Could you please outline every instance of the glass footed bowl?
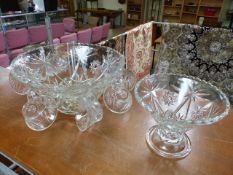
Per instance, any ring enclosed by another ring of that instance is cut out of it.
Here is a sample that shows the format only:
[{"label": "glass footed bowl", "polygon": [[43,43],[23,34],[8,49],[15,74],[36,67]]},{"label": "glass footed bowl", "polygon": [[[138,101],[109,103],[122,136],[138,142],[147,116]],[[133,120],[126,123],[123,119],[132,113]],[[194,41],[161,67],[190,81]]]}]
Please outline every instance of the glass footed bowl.
[{"label": "glass footed bowl", "polygon": [[[56,109],[65,114],[75,114],[85,113],[85,111],[89,111],[95,107],[93,106],[101,106],[94,104],[103,93],[106,88],[123,72],[125,60],[124,56],[113,49],[96,45],[76,44],[71,43],[67,44],[62,44],[40,47],[22,54],[12,61],[9,81],[13,89],[18,93],[22,95],[27,95],[29,100],[39,96],[40,100],[47,108],[52,109],[50,108]],[[34,100],[33,104],[37,104],[39,103]],[[26,111],[29,111],[27,106]]]},{"label": "glass footed bowl", "polygon": [[191,150],[191,144],[189,139],[185,132],[196,126],[212,124],[221,120],[227,115],[230,109],[230,104],[225,94],[220,90],[218,88],[207,82],[194,77],[174,74],[166,74],[162,75],[156,74],[145,77],[138,82],[135,87],[135,96],[140,105],[149,111],[157,124],[149,129],[146,134],[146,140],[149,147],[159,155],[168,158],[182,158],[188,155]]}]

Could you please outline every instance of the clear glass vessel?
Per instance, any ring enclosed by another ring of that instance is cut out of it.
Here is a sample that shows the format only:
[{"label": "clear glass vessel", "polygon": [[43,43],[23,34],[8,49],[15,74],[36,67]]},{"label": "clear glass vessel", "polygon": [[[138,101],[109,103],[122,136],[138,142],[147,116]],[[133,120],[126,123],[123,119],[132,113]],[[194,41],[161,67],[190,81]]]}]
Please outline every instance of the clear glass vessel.
[{"label": "clear glass vessel", "polygon": [[39,97],[35,98],[32,98],[34,99],[30,100],[23,106],[22,111],[25,121],[26,125],[33,130],[38,131],[42,131],[50,127],[56,119],[57,114],[57,110],[54,108],[52,108],[41,101],[42,99]]},{"label": "clear glass vessel", "polygon": [[[96,45],[90,45],[69,43],[67,44],[62,44],[39,47],[33,50],[23,53],[13,60],[9,77],[9,83],[16,93],[28,96],[28,102],[23,109],[23,113],[26,123],[29,116],[34,115],[36,111],[32,114],[32,110],[43,108],[47,109],[55,115],[57,110],[63,113],[68,114],[76,115],[75,119],[80,130],[84,131],[92,125],[102,119],[102,108],[98,100],[103,93],[105,89],[115,82],[117,77],[121,76],[123,73],[125,61],[125,57],[113,49]],[[32,130],[43,130],[50,126],[48,123],[40,126],[45,127],[39,129],[34,125],[30,125]],[[88,120],[93,120],[85,123],[83,126],[82,122]],[[39,98],[42,100],[37,101],[35,106],[35,99]],[[51,116],[48,112],[44,115]],[[49,120],[52,124],[55,121]],[[55,120],[56,117],[52,118]]]},{"label": "clear glass vessel", "polygon": [[120,77],[116,78],[116,81],[113,82],[111,86],[108,87],[105,91],[103,95],[103,99],[104,103],[107,108],[108,109],[114,113],[121,114],[125,113],[131,108],[132,104],[132,96],[130,92],[134,88],[135,84],[135,77],[134,73],[128,70],[124,70]]},{"label": "clear glass vessel", "polygon": [[146,140],[150,148],[158,154],[167,158],[182,158],[188,155],[191,150],[191,145],[189,137],[184,133],[196,126],[212,124],[221,120],[228,114],[230,108],[230,104],[228,99],[224,93],[216,87],[207,82],[194,77],[175,74],[154,74],[145,77],[138,82],[135,87],[135,96],[137,100],[143,107],[149,111],[156,122],[156,125],[150,128],[146,134]]}]

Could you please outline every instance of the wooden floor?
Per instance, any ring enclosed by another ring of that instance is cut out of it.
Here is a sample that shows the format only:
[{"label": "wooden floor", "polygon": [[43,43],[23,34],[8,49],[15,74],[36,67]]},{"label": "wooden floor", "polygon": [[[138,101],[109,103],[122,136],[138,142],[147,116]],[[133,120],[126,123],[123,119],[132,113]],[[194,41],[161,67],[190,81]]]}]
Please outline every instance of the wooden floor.
[{"label": "wooden floor", "polygon": [[120,27],[112,29],[113,28],[110,29],[109,34],[109,38],[111,38],[115,36],[125,32],[133,28],[133,26],[123,26],[125,27]]},{"label": "wooden floor", "polygon": [[[111,38],[127,31],[133,28],[135,26],[116,26],[115,28],[111,28],[109,32],[108,38]],[[83,30],[89,28],[95,27],[94,25],[86,24],[84,24],[80,23],[78,29],[77,27],[77,31],[79,30]]]}]

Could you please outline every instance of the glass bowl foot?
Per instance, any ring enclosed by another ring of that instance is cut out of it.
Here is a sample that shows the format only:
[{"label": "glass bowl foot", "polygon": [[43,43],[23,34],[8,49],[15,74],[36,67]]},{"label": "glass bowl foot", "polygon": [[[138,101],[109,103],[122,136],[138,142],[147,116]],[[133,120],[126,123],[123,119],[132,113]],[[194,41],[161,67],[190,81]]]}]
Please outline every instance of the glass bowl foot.
[{"label": "glass bowl foot", "polygon": [[42,102],[41,97],[40,99],[39,97],[29,101],[23,106],[22,111],[25,121],[26,125],[31,129],[35,131],[41,131],[45,130],[51,126],[54,122],[56,120],[57,114],[57,110],[53,108],[49,108],[45,106]]},{"label": "glass bowl foot", "polygon": [[171,140],[164,138],[164,135],[160,133],[164,131],[162,130],[161,130],[159,126],[153,126],[147,131],[146,136],[146,140],[149,147],[155,152],[161,156],[166,158],[177,159],[183,158],[187,156],[191,151],[191,143],[188,137],[185,133],[180,135],[178,139]]},{"label": "glass bowl foot", "polygon": [[130,92],[127,88],[118,86],[119,85],[115,84],[107,88],[104,93],[103,97],[104,103],[107,108],[108,109],[112,112],[114,113],[121,114],[126,113],[131,108],[132,104],[132,97]]},{"label": "glass bowl foot", "polygon": [[103,116],[103,109],[101,105],[98,101],[90,102],[92,101],[88,101],[87,100],[86,105],[89,105],[86,107],[86,111],[84,111],[81,113],[77,113],[75,116],[76,125],[79,129],[82,132],[86,131],[89,128],[96,123],[102,120]]}]

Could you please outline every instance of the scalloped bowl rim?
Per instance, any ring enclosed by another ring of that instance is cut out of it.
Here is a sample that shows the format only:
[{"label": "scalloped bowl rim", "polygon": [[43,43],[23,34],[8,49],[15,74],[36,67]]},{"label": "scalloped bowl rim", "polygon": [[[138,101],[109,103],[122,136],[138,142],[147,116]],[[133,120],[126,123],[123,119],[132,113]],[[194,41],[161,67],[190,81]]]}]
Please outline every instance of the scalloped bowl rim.
[{"label": "scalloped bowl rim", "polygon": [[[39,46],[35,48],[31,49],[20,54],[11,62],[10,69],[10,74],[16,79],[20,82],[25,84],[27,82],[22,82],[21,80],[17,78],[17,74],[16,76],[15,73],[12,69],[12,65],[13,67],[16,63],[18,61],[24,58],[23,57],[23,56],[31,53],[32,52],[41,48],[48,48],[54,46],[60,46],[65,45],[63,46],[70,44],[74,44],[76,46],[87,46],[100,48],[104,48],[110,50],[118,55],[119,55],[120,59],[122,63],[121,62],[122,69],[124,66],[125,61],[125,56],[116,50],[109,47],[104,46],[96,44],[89,44],[81,43],[75,42],[77,43],[64,43],[48,45],[43,46]],[[81,81],[77,81],[77,83],[79,83],[80,87],[83,83],[85,85],[93,82],[97,82],[98,80],[102,75],[101,73],[98,77],[89,78],[89,79]],[[49,88],[48,86],[45,88]],[[52,86],[51,89],[53,88]],[[32,86],[31,84],[30,86]]]},{"label": "scalloped bowl rim", "polygon": [[[215,123],[221,120],[228,115],[231,107],[230,108],[230,104],[229,100],[223,91],[209,82],[208,82],[197,77],[195,77],[183,74],[167,73],[164,75],[172,76],[170,75],[178,76],[200,82],[204,83],[208,85],[219,93],[225,99],[226,105],[225,111],[220,114],[222,115],[218,115],[212,118],[207,119],[203,119],[191,120],[190,119],[186,120],[182,120],[174,121],[177,124],[182,124],[199,125],[207,125]],[[141,103],[141,98],[138,94],[138,91],[139,87],[144,80],[149,77],[161,76],[161,74],[152,74],[146,76],[140,80],[139,80],[135,86],[134,92],[137,102],[144,108],[149,111],[146,106]],[[158,113],[157,112],[151,112],[153,116],[154,115]],[[174,120],[166,120],[168,121],[172,121]]]}]

